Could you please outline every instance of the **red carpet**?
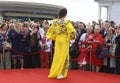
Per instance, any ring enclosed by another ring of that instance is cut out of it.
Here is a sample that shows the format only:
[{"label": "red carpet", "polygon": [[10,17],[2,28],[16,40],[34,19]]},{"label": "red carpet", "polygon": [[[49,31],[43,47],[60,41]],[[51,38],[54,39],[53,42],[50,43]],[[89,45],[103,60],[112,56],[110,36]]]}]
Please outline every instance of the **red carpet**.
[{"label": "red carpet", "polygon": [[54,79],[48,79],[47,76],[49,72],[49,69],[25,69],[21,70],[17,69],[15,70],[0,70],[0,83],[120,83],[120,75],[107,74],[103,73],[98,73],[86,71],[76,70],[69,70],[68,77],[65,79],[60,80]]}]

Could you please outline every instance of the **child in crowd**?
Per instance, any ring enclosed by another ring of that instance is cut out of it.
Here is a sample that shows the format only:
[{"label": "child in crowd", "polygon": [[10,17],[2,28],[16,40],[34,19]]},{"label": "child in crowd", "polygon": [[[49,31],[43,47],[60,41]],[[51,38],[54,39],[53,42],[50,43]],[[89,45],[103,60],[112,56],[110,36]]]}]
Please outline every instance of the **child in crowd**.
[{"label": "child in crowd", "polygon": [[83,71],[86,64],[87,64],[86,59],[87,54],[88,56],[89,48],[91,48],[91,46],[88,46],[87,43],[83,42],[81,42],[80,46],[81,44],[79,51],[80,49],[80,54],[78,58],[78,64],[80,65],[80,69],[83,69]]},{"label": "child in crowd", "polygon": [[41,68],[49,68],[50,62],[49,57],[50,59],[50,47],[52,43],[51,44],[51,40],[48,40],[45,35],[46,35],[46,33],[49,27],[49,25],[44,25],[44,29],[45,33],[43,37],[42,36],[41,47],[41,53],[40,57],[41,61],[40,59],[41,63]]}]

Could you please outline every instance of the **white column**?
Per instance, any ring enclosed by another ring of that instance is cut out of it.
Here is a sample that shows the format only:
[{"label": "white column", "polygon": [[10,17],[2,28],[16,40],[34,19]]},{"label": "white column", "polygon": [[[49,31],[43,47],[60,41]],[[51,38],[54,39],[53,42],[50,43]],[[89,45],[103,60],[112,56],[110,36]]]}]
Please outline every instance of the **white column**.
[{"label": "white column", "polygon": [[110,20],[111,14],[111,6],[108,6],[108,8],[107,19]]},{"label": "white column", "polygon": [[99,4],[99,19],[101,19],[101,8],[102,8]]},{"label": "white column", "polygon": [[3,16],[4,15],[0,14],[0,23],[4,22],[3,21]]}]

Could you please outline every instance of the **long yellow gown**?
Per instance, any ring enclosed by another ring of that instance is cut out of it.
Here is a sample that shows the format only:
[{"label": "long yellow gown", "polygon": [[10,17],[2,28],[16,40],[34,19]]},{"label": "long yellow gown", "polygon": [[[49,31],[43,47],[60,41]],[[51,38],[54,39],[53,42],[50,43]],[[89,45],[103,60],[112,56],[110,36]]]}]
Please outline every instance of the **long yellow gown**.
[{"label": "long yellow gown", "polygon": [[69,42],[71,39],[75,39],[76,35],[76,32],[70,21],[66,20],[63,21],[63,23],[58,22],[58,20],[56,19],[54,19],[52,24],[48,30],[46,35],[48,39],[50,39],[55,40],[55,44],[54,55],[52,64],[50,70],[50,74],[49,72],[48,78],[55,78],[61,74],[65,77],[63,78],[67,77],[68,70],[69,58]]}]

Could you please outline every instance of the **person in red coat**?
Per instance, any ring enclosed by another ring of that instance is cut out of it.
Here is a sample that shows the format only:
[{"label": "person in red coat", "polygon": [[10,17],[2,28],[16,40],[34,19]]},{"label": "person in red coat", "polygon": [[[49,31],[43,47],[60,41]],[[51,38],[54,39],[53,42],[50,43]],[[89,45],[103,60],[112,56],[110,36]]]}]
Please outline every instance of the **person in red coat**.
[{"label": "person in red coat", "polygon": [[92,72],[93,71],[99,72],[99,69],[102,67],[103,63],[103,59],[98,59],[96,56],[96,50],[98,46],[99,45],[103,45],[104,44],[104,40],[101,34],[100,33],[100,26],[98,25],[96,25],[94,31],[94,33],[90,35],[88,39],[86,41],[88,44],[92,46],[92,49],[90,53],[90,56],[87,62],[91,65]]},{"label": "person in red coat", "polygon": [[80,46],[81,44],[81,46],[79,50],[80,50],[80,54],[78,58],[78,62],[80,66],[80,69],[83,69],[84,71],[85,67],[86,63],[87,65],[86,58],[86,57],[88,54],[90,46],[87,46],[89,45],[85,42],[81,42]]}]

